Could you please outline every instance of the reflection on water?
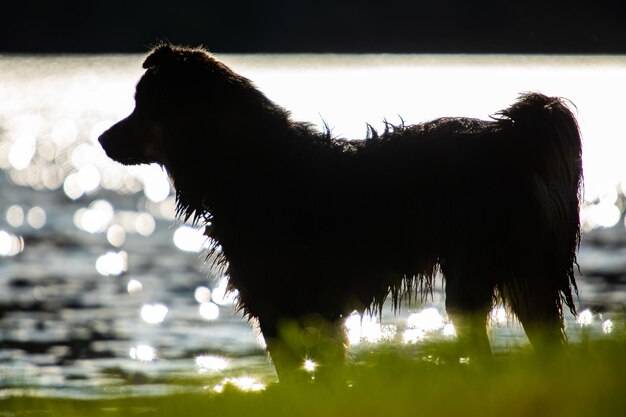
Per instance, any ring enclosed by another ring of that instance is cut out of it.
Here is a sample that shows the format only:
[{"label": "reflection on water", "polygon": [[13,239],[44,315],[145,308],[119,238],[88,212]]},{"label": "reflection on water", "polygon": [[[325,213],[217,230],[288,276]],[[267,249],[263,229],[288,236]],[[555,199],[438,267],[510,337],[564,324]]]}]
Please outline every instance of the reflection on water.
[{"label": "reflection on water", "polygon": [[[109,160],[96,141],[101,132],[132,111],[134,85],[141,74],[141,55],[74,57],[1,57],[0,65],[0,187],[0,388],[39,387],[47,392],[77,395],[101,395],[100,387],[119,387],[134,379],[128,375],[141,374],[156,386],[170,375],[218,375],[218,383],[209,387],[218,392],[229,386],[251,391],[263,389],[273,375],[264,353],[264,339],[235,310],[237,293],[227,293],[227,280],[202,265],[209,242],[202,229],[175,221],[175,198],[167,175],[159,166],[125,167]],[[567,331],[572,341],[624,331],[622,310],[626,302],[626,237],[623,220],[626,185],[622,97],[626,97],[626,57],[388,56],[224,56],[224,61],[256,82],[270,97],[291,110],[295,118],[321,125],[325,119],[337,136],[365,137],[366,121],[381,131],[384,118],[393,121],[400,115],[410,124],[445,115],[461,115],[485,118],[511,103],[519,92],[532,90],[569,98],[576,104],[584,139],[585,199],[582,210],[582,223],[586,233],[581,250],[581,311],[577,317],[567,316]],[[442,293],[438,288],[427,303],[404,306],[397,316],[387,307],[381,316],[353,313],[344,322],[352,350],[388,341],[418,348],[427,340],[455,337],[454,328],[444,313]],[[495,350],[517,349],[527,342],[519,325],[509,319],[504,308],[495,308],[490,315],[490,334]],[[302,366],[312,372],[317,365],[308,358]]]},{"label": "reflection on water", "polygon": [[201,355],[196,357],[195,362],[201,372],[216,372],[225,370],[228,366],[228,362],[227,359],[219,356],[211,355]]},{"label": "reflection on water", "polygon": [[248,376],[241,376],[243,377],[226,378],[219,384],[215,385],[213,389],[216,392],[222,392],[226,386],[230,385],[242,391],[248,391],[252,392],[261,391],[266,388],[265,384],[259,382],[256,378]]},{"label": "reflection on water", "polygon": [[204,249],[208,249],[208,239],[203,233],[203,229],[200,229],[193,227],[182,225],[174,233],[173,237],[174,243],[180,250],[191,252],[199,252]]},{"label": "reflection on water", "polygon": [[351,346],[357,346],[363,343],[377,343],[394,340],[397,332],[397,326],[394,324],[380,324],[378,316],[370,313],[365,314],[361,317],[357,312],[353,312],[346,320],[344,324],[347,332],[348,341]]},{"label": "reflection on water", "polygon": [[162,304],[154,303],[156,304],[146,304],[142,306],[140,313],[142,319],[147,323],[154,324],[158,324],[162,323],[165,318],[168,312],[168,307]]},{"label": "reflection on water", "polygon": [[24,248],[24,241],[22,237],[13,234],[3,230],[0,233],[0,256],[15,256],[19,254]]},{"label": "reflection on water", "polygon": [[107,276],[110,275],[119,275],[127,271],[127,263],[128,255],[125,251],[115,252],[111,251],[97,258],[95,266],[96,269],[99,274]]},{"label": "reflection on water", "polygon": [[131,359],[137,360],[145,362],[149,362],[154,360],[158,357],[156,351],[153,346],[148,345],[139,345],[131,347],[129,354]]},{"label": "reflection on water", "polygon": [[310,373],[313,373],[317,367],[318,366],[316,362],[309,358],[306,358],[303,363],[302,368],[306,371]]},{"label": "reflection on water", "polygon": [[607,319],[602,322],[602,326],[601,326],[603,334],[610,334],[613,332],[614,328],[614,324],[612,320],[611,319]]},{"label": "reflection on water", "polygon": [[456,337],[453,324],[444,318],[437,308],[429,307],[408,316],[405,330],[402,337],[404,343],[409,344],[414,344],[422,341],[431,336],[439,335],[447,338]]},{"label": "reflection on water", "polygon": [[212,302],[209,301],[205,302],[201,302],[199,308],[199,312],[202,317],[207,320],[216,320],[219,316],[219,306]]},{"label": "reflection on water", "polygon": [[593,320],[593,314],[590,309],[587,308],[582,311],[578,314],[576,318],[576,322],[582,327],[586,327],[592,324]]},{"label": "reflection on water", "polygon": [[498,306],[494,308],[490,311],[489,318],[489,322],[493,324],[499,325],[503,325],[507,323],[508,321],[508,315],[506,309],[502,306]]},{"label": "reflection on water", "polygon": [[140,281],[139,281],[135,279],[131,279],[128,283],[127,286],[127,290],[128,294],[133,295],[135,295],[141,292],[143,288],[143,286]]},{"label": "reflection on water", "polygon": [[230,292],[227,290],[227,286],[228,282],[227,277],[222,277],[217,281],[217,285],[213,288],[211,296],[212,301],[217,304],[221,306],[231,305],[236,304],[238,295],[237,290]]}]

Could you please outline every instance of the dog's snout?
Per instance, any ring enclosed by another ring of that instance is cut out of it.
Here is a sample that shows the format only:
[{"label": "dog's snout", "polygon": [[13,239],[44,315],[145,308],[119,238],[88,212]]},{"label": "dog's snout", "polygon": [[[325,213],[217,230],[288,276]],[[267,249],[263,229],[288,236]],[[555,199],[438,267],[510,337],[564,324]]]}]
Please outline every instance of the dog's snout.
[{"label": "dog's snout", "polygon": [[145,132],[141,132],[137,127],[138,121],[131,115],[113,125],[99,136],[98,140],[108,157],[125,165],[134,165],[148,163],[158,162],[159,158],[151,151],[152,147],[148,145],[150,137],[146,136]]},{"label": "dog's snout", "polygon": [[104,149],[108,156],[112,157],[110,153],[115,146],[116,148],[116,144],[119,140],[120,134],[119,130],[119,126],[120,122],[118,122],[100,134],[98,141],[102,148]]},{"label": "dog's snout", "polygon": [[107,129],[99,135],[98,140],[98,141],[102,147],[106,141],[106,139],[109,129]]},{"label": "dog's snout", "polygon": [[98,141],[102,148],[106,150],[106,144],[108,140],[109,132],[110,129],[107,129],[107,130],[100,134],[99,138],[98,136]]},{"label": "dog's snout", "polygon": [[118,162],[125,164],[131,163],[133,158],[132,151],[128,148],[128,144],[132,142],[132,130],[129,125],[128,118],[126,118],[115,124],[105,131],[98,137],[98,141],[108,157]]}]

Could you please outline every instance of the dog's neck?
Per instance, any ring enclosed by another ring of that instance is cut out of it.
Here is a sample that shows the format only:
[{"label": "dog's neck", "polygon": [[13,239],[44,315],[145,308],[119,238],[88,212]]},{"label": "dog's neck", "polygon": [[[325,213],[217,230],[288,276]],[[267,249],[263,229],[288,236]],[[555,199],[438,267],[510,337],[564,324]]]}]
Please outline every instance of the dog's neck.
[{"label": "dog's neck", "polygon": [[[200,146],[194,148],[184,147],[185,138],[175,141],[178,145],[168,151],[172,157],[163,164],[173,180],[177,198],[177,214],[185,220],[190,219],[197,222],[211,221],[214,216],[218,216],[235,202],[242,204],[256,204],[254,200],[263,198],[263,187],[271,184],[272,178],[265,178],[274,171],[271,167],[278,169],[290,156],[291,144],[298,141],[303,134],[312,130],[307,124],[292,121],[287,112],[274,105],[263,112],[253,112],[247,115],[232,115],[230,120],[222,119],[215,123],[210,120],[201,122],[212,127],[201,140],[194,139],[193,143]],[[186,132],[197,132],[198,128],[190,127]],[[224,215],[236,215],[231,212]]]}]

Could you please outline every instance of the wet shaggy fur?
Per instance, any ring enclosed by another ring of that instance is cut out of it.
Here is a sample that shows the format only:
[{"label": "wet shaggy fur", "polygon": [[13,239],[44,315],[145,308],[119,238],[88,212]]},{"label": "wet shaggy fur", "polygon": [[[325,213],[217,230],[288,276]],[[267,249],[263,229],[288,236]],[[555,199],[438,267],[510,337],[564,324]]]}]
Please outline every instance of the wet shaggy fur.
[{"label": "wet shaggy fur", "polygon": [[305,327],[311,317],[335,324],[338,355],[342,352],[341,318],[354,310],[379,309],[390,293],[396,305],[402,297],[430,291],[436,273],[441,271],[446,283],[446,308],[459,334],[479,350],[489,350],[484,321],[496,296],[517,315],[534,345],[563,341],[563,305],[574,311],[574,268],[579,238],[579,195],[581,184],[581,142],[576,120],[562,100],[535,93],[521,95],[518,101],[488,121],[466,118],[443,118],[416,125],[389,126],[381,135],[371,129],[368,139],[351,141],[334,138],[308,124],[292,120],[288,112],[265,97],[249,80],[235,73],[204,50],[162,45],[151,51],[143,66],[147,69],[137,86],[134,112],[102,134],[100,141],[110,158],[125,164],[157,163],[165,167],[174,184],[180,217],[209,225],[206,233],[219,245],[231,288],[238,290],[240,306],[250,318],[257,318],[280,376],[286,375],[311,346],[294,347],[292,342],[281,344],[280,323],[291,321]]}]

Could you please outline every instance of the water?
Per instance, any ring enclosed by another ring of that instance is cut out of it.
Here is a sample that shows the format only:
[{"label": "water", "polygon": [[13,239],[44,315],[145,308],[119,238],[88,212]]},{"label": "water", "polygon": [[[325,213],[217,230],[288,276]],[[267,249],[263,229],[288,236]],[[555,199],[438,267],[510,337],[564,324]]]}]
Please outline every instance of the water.
[{"label": "water", "polygon": [[[172,388],[177,378],[196,378],[220,388],[225,380],[253,390],[274,377],[255,329],[233,308],[233,297],[224,293],[224,279],[204,266],[202,251],[206,244],[201,232],[174,219],[174,202],[167,176],[156,166],[126,168],[109,161],[97,143],[98,134],[132,110],[134,85],[141,74],[142,55],[65,57],[7,56],[0,57],[0,240],[0,395],[25,392],[54,395],[92,396],[163,392]],[[624,163],[625,131],[620,127],[626,105],[626,57],[592,57],[340,55],[226,55],[220,58],[256,83],[269,97],[291,110],[295,118],[322,125],[325,120],[336,136],[365,137],[366,121],[382,131],[383,121],[415,123],[441,116],[461,115],[485,118],[510,104],[521,91],[537,91],[568,98],[576,105],[584,142],[585,202],[582,215],[585,234],[581,251],[581,315],[567,318],[567,333],[575,343],[584,331],[596,337],[623,332],[626,273],[626,237],[623,220],[626,167]],[[432,300],[404,307],[397,317],[387,308],[380,323],[377,318],[352,316],[345,320],[353,349],[387,340],[417,345],[430,338],[455,337],[444,313],[441,292],[436,291]],[[527,342],[519,326],[509,323],[501,310],[492,312],[492,338],[496,351],[522,348]]]}]

